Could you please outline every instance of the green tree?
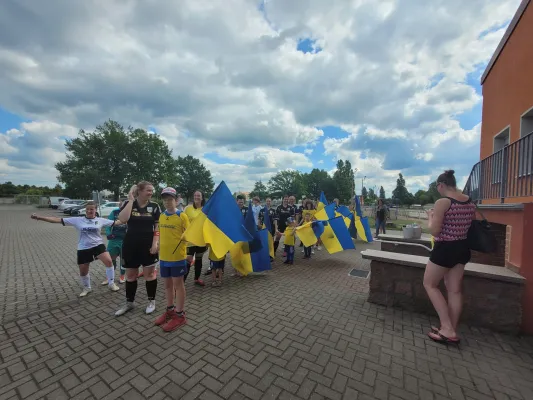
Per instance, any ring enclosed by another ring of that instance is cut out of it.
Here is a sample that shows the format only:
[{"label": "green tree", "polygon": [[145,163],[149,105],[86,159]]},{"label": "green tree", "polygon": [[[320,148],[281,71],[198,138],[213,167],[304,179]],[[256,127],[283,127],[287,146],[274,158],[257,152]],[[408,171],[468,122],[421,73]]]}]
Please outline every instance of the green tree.
[{"label": "green tree", "polygon": [[254,188],[253,189],[251,193],[250,191],[250,197],[252,198],[256,196],[260,198],[262,202],[263,201],[268,197],[268,192],[267,188],[265,184],[264,185],[260,179],[259,181],[255,182]]},{"label": "green tree", "polygon": [[368,191],[368,198],[369,204],[372,204],[376,202],[377,198],[377,196],[373,188],[370,188]]},{"label": "green tree", "polygon": [[304,195],[309,198],[314,199],[318,199],[322,190],[324,192],[327,198],[333,198],[337,197],[336,185],[334,180],[327,172],[327,171],[315,168],[309,173],[303,174],[304,188]]},{"label": "green tree", "polygon": [[406,187],[406,183],[404,177],[400,172],[397,182],[396,188],[393,190],[392,195],[393,199],[399,199],[400,204],[411,205],[414,203],[414,196],[410,193]]},{"label": "green tree", "polygon": [[20,186],[21,185],[15,185],[10,181],[1,184],[0,187],[0,197],[14,196],[15,195],[22,193],[23,191]]},{"label": "green tree", "polygon": [[337,196],[341,202],[349,202],[352,197],[354,190],[354,172],[352,168],[351,164],[348,160],[344,161],[340,159],[337,163],[337,169],[334,174],[333,178],[335,182],[337,191]]},{"label": "green tree", "polygon": [[436,182],[432,182],[429,186],[427,193],[428,197],[428,203],[435,203],[438,199],[442,198],[441,197],[437,189],[437,185]]},{"label": "green tree", "polygon": [[419,190],[415,193],[414,198],[415,203],[422,205],[424,205],[430,203],[430,197],[426,191],[422,190]]},{"label": "green tree", "polygon": [[203,192],[206,199],[211,195],[214,189],[214,182],[210,172],[200,160],[192,156],[189,155],[184,157],[178,156],[174,163],[175,167],[173,172],[167,183],[167,185],[175,187],[178,193],[180,193],[187,202],[193,197],[194,191],[199,190]]},{"label": "green tree", "polygon": [[386,198],[386,194],[384,189],[383,186],[381,186],[379,192],[379,198],[385,200]]},{"label": "green tree", "polygon": [[74,197],[88,197],[93,190],[108,190],[114,193],[115,200],[119,198],[121,192],[128,189],[130,185],[142,180],[148,180],[156,186],[169,180],[175,164],[167,144],[157,134],[150,134],[143,130],[128,128],[128,132],[115,121],[110,120],[101,125],[97,126],[94,132],[88,132],[81,130],[76,138],[67,140],[65,146],[67,153],[67,158],[65,162],[56,163],[56,168],[59,172],[58,181],[65,183],[65,194]]},{"label": "green tree", "polygon": [[363,187],[362,192],[361,194],[366,205],[366,203],[367,203],[369,199],[368,195],[368,191],[366,187]]},{"label": "green tree", "polygon": [[296,196],[298,200],[301,198],[304,192],[305,187],[304,183],[304,179],[300,172],[291,170],[286,170],[284,171],[280,171],[269,180],[268,185],[269,191],[271,196],[277,198],[281,197],[285,194],[290,194]]}]

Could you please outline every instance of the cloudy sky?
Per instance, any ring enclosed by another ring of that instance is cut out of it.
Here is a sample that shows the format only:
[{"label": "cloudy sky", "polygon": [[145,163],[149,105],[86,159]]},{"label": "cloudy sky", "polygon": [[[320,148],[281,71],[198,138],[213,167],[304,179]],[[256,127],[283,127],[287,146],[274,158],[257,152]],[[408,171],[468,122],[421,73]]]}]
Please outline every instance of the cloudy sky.
[{"label": "cloudy sky", "polygon": [[390,192],[399,171],[403,172],[412,191],[423,188],[443,169],[454,168],[463,183],[478,158],[481,108],[480,76],[518,6],[520,0],[336,0],[81,0],[2,0],[0,8],[0,181],[54,186],[57,174],[53,163],[64,159],[64,139],[75,137],[79,128],[90,130],[111,117],[122,124],[149,129],[164,137],[176,155],[190,154],[202,159],[213,173],[216,182],[224,179],[232,190],[250,190],[255,180],[267,181],[277,171],[290,168],[308,171],[316,166],[333,172],[337,158],[350,160],[367,187],[383,185]]}]

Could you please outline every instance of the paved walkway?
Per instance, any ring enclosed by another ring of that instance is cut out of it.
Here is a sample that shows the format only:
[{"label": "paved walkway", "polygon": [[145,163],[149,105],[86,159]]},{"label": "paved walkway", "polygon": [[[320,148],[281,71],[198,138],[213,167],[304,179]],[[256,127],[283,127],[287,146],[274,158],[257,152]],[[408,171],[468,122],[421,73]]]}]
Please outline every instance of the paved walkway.
[{"label": "paved walkway", "polygon": [[[27,217],[32,210],[5,206],[0,208],[0,298],[2,325],[0,329],[0,399],[185,399],[444,399],[533,399],[533,344],[531,340],[505,336],[466,326],[461,329],[464,344],[459,348],[439,346],[425,338],[431,320],[426,316],[383,308],[366,302],[367,280],[349,277],[347,272],[354,267],[369,269],[358,253],[366,246],[357,242],[358,250],[330,256],[322,252],[308,263],[298,258],[295,266],[289,267],[276,263],[273,271],[263,275],[238,278],[226,277],[223,288],[199,288],[188,285],[188,325],[168,335],[153,325],[154,316],[144,315],[146,293],[141,280],[138,296],[139,308],[129,315],[117,319],[112,314],[123,301],[124,292],[112,293],[97,285],[105,276],[103,265],[95,266],[92,274],[94,293],[80,301],[73,229],[30,221]],[[163,301],[161,284],[157,301],[161,312]]]}]

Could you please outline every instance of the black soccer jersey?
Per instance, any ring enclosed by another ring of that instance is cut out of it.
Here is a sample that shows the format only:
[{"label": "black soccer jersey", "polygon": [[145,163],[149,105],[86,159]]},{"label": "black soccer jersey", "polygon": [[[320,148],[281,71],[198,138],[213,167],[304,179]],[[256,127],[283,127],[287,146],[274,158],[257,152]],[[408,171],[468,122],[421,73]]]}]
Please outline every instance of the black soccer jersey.
[{"label": "black soccer jersey", "polygon": [[[127,232],[127,236],[141,235],[145,235],[148,233],[153,233],[154,231],[155,224],[159,222],[159,218],[161,213],[159,205],[156,203],[151,201],[144,207],[140,207],[136,199],[134,200],[130,217],[127,223],[128,228]],[[128,202],[127,200],[120,209],[122,211]]]}]

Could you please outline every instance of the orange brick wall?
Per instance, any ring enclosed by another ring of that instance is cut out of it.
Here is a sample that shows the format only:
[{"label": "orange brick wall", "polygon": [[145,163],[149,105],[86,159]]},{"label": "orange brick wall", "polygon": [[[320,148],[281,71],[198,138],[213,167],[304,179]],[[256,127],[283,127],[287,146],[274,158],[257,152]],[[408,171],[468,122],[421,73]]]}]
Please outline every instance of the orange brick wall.
[{"label": "orange brick wall", "polygon": [[480,158],[484,159],[493,153],[493,137],[510,124],[510,141],[514,142],[520,138],[520,121],[521,115],[533,106],[533,47],[532,43],[533,33],[533,7],[530,3],[514,31],[494,65],[483,84],[483,107]]}]

